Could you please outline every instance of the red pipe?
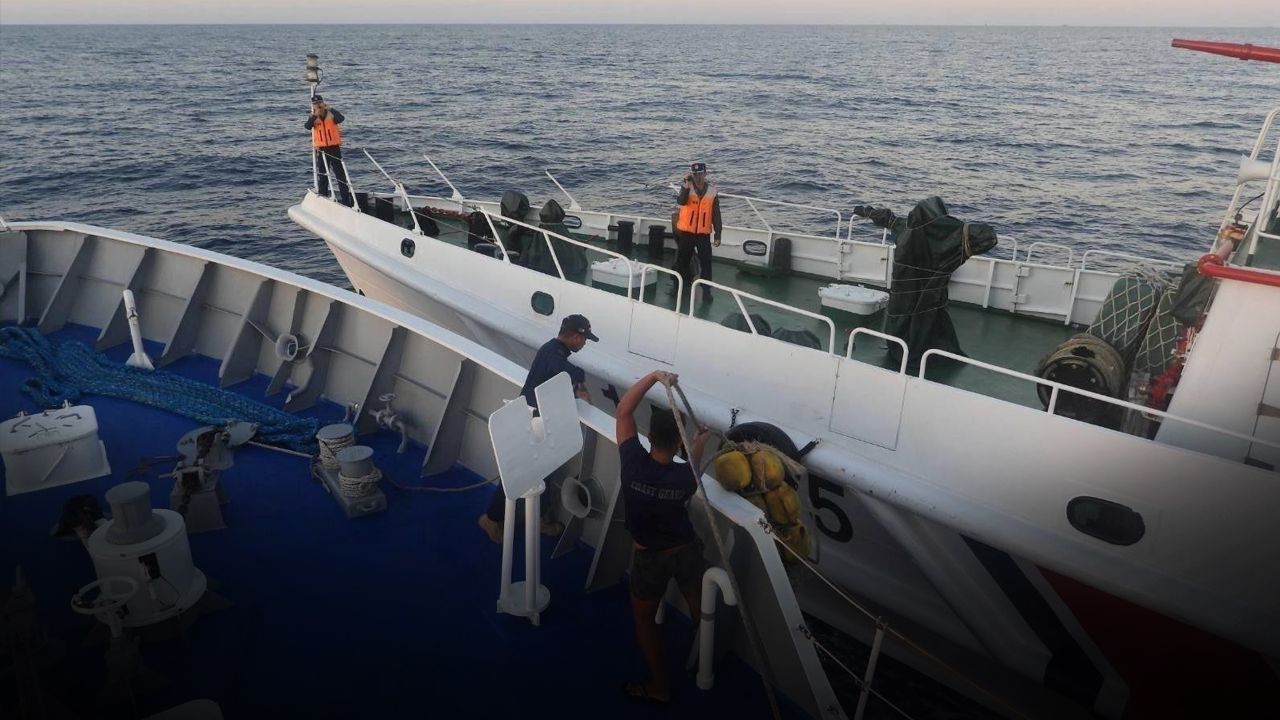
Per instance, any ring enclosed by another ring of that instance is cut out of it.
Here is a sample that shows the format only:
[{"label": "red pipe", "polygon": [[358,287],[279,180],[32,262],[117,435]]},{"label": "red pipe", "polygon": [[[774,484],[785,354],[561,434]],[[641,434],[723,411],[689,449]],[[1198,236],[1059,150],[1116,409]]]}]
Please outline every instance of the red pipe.
[{"label": "red pipe", "polygon": [[1280,63],[1280,48],[1234,43],[1175,39],[1171,42],[1173,47],[1233,57],[1245,60],[1251,60],[1276,63]]},{"label": "red pipe", "polygon": [[1280,274],[1251,268],[1226,265],[1224,261],[1219,255],[1211,253],[1203,256],[1197,263],[1198,270],[1202,276],[1241,281],[1275,287],[1280,287]]}]

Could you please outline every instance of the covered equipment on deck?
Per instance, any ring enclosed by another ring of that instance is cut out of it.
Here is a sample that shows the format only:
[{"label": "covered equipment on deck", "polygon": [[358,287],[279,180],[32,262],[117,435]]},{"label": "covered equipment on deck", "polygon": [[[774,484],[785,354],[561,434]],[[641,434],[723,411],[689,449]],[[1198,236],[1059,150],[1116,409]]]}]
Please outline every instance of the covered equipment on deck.
[{"label": "covered equipment on deck", "polygon": [[[896,246],[894,251],[892,280],[884,331],[904,340],[909,348],[909,365],[915,368],[926,349],[937,349],[963,355],[953,323],[946,309],[949,302],[948,286],[951,274],[970,257],[987,252],[997,244],[996,233],[990,225],[964,222],[949,215],[947,207],[940,197],[932,196],[920,202],[902,219],[886,208],[859,208],[855,211],[894,233]],[[895,343],[888,347],[891,358],[896,361],[901,351]]]}]

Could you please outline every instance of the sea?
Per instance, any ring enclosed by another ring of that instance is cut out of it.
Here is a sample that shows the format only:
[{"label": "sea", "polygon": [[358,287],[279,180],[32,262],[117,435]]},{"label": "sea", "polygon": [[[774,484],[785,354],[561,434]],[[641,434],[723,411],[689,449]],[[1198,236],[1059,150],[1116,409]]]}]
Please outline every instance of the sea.
[{"label": "sea", "polygon": [[[585,208],[666,215],[672,202],[666,185],[700,160],[725,192],[849,211],[862,203],[906,211],[921,198],[939,194],[959,217],[996,226],[1004,253],[1039,242],[1036,257],[1093,247],[1157,257],[1191,258],[1209,246],[1229,200],[1240,153],[1249,151],[1266,112],[1280,104],[1280,68],[1170,48],[1175,36],[1280,45],[1277,28],[1234,29],[1037,27],[434,25],[0,26],[0,216],[10,220],[77,220],[164,238],[263,262],[347,287],[345,278],[320,241],[290,222],[286,213],[312,183],[303,56],[318,53],[323,74],[319,91],[345,115],[344,146],[357,191],[392,188],[360,150],[364,149],[413,193],[450,194],[423,156],[428,155],[467,198],[492,198],[509,189],[526,193],[536,205],[560,194],[543,172],[549,169]],[[836,214],[760,206],[773,227],[834,232]],[[748,207],[740,201],[724,203],[729,223],[760,226]]]}]

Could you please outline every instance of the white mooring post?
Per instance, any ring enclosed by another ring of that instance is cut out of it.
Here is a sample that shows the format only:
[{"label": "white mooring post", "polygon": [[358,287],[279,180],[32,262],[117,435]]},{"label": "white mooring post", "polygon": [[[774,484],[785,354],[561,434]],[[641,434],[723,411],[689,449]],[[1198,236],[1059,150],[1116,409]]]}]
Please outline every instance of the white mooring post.
[{"label": "white mooring post", "polygon": [[[573,389],[567,373],[561,373],[534,389],[541,415],[537,418],[522,397],[508,402],[489,416],[489,431],[506,499],[504,514],[501,590],[497,605],[497,611],[529,618],[537,626],[540,621],[540,613],[549,605],[550,591],[540,583],[540,496],[545,490],[545,478],[582,451],[583,439]],[[525,500],[525,580],[512,582],[516,503],[520,499]]]}]

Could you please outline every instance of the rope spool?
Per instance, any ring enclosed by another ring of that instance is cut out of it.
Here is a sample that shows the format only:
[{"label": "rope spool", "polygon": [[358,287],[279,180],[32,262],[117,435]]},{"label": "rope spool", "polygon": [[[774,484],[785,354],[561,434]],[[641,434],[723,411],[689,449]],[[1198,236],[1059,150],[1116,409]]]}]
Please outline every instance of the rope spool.
[{"label": "rope spool", "polygon": [[354,444],[354,427],[347,423],[337,423],[322,427],[316,434],[316,439],[319,445],[319,457],[321,465],[327,470],[337,470],[340,464],[337,456],[338,452]]},{"label": "rope spool", "polygon": [[343,495],[351,498],[368,496],[374,493],[382,477],[382,473],[372,462],[373,449],[367,446],[354,445],[337,451],[336,456],[339,466],[339,488]]}]

